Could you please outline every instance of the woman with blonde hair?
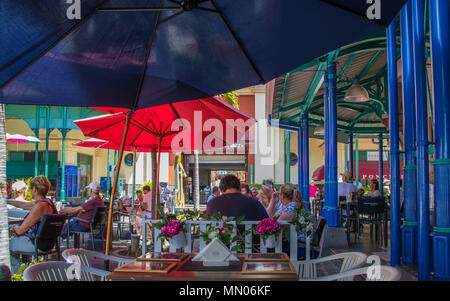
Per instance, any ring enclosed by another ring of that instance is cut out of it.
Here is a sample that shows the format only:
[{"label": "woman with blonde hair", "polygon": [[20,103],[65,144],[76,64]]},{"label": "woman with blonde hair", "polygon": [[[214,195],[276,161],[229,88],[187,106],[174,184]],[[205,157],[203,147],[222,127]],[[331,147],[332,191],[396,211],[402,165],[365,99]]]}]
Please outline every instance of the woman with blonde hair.
[{"label": "woman with blonde hair", "polygon": [[[280,192],[275,192],[267,209],[267,212],[270,218],[278,217],[278,220],[292,220],[294,217],[294,208],[304,208],[307,206],[304,202],[301,194],[295,185],[291,184],[285,184],[280,187]],[[280,202],[282,206],[281,207],[282,209],[277,213],[275,209],[277,206],[278,202]]]}]

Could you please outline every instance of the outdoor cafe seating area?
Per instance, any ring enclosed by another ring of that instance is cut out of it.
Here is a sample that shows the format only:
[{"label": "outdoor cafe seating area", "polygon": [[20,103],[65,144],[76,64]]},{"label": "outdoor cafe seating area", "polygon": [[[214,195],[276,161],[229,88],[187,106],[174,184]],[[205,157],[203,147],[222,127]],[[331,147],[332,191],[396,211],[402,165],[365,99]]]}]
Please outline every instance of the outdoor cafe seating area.
[{"label": "outdoor cafe seating area", "polygon": [[[140,238],[136,235],[135,212],[134,208],[129,208],[128,212],[115,212],[116,217],[113,228],[113,248],[110,255],[104,255],[106,220],[108,209],[104,207],[97,207],[90,223],[93,230],[89,232],[75,232],[64,241],[60,235],[64,223],[75,217],[62,214],[58,216],[47,215],[41,224],[36,239],[36,247],[40,247],[40,241],[54,240],[54,246],[45,252],[36,249],[35,253],[22,254],[24,260],[43,258],[46,261],[30,265],[23,273],[24,281],[60,281],[77,280],[86,281],[131,280],[153,281],[188,280],[220,281],[235,280],[299,281],[316,280],[328,281],[341,280],[351,281],[378,280],[392,281],[401,279],[401,272],[397,269],[381,264],[381,277],[372,280],[367,274],[370,264],[368,252],[359,252],[350,248],[350,243],[346,250],[337,252],[329,245],[331,238],[327,233],[329,229],[324,218],[311,215],[311,219],[314,223],[314,233],[304,241],[299,241],[296,226],[285,221],[278,222],[285,232],[279,231],[274,245],[266,241],[254,231],[260,221],[237,221],[229,218],[224,220],[207,218],[199,212],[188,209],[177,211],[178,214],[164,214],[162,218],[170,220],[181,220],[184,225],[182,243],[173,239],[161,240],[161,226],[156,226],[164,220],[154,220],[143,218],[142,226],[147,229]],[[203,234],[215,228],[228,228],[236,238],[228,241],[229,245],[221,243],[210,247],[216,255],[212,255],[205,251],[213,243],[205,241]],[[21,219],[9,218],[10,224],[19,223]],[[355,233],[355,241],[362,233]],[[343,218],[355,216],[355,212]],[[305,250],[300,255],[299,249]],[[240,230],[245,234],[239,236]],[[212,259],[213,264],[207,264]],[[343,229],[350,232],[348,227]]]}]

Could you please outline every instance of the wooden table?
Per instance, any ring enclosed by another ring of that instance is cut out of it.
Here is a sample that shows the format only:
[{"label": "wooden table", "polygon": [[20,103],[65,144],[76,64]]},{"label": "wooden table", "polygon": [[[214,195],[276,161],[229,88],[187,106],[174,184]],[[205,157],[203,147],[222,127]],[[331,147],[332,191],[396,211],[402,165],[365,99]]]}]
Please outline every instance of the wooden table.
[{"label": "wooden table", "polygon": [[[180,267],[192,256],[192,254],[178,264],[174,269],[167,274],[157,274],[135,273],[113,272],[106,277],[111,280],[117,280],[122,281],[127,280],[150,281],[229,281],[298,281],[298,276],[295,274],[243,274],[239,271],[179,271]],[[238,257],[243,257],[245,254],[237,254]]]}]

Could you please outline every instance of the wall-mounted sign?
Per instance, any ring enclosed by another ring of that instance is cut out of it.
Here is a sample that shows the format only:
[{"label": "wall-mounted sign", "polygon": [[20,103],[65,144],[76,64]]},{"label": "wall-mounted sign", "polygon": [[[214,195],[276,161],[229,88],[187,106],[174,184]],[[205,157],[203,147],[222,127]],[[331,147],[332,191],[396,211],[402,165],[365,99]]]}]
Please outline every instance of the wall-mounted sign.
[{"label": "wall-mounted sign", "polygon": [[298,158],[297,154],[291,152],[290,155],[290,166],[295,166],[298,162]]},{"label": "wall-mounted sign", "polygon": [[[377,151],[368,151],[367,154],[367,161],[379,161],[379,152]],[[389,152],[385,151],[383,153],[383,161],[388,161],[388,153]]]},{"label": "wall-mounted sign", "polygon": [[124,158],[124,163],[128,166],[133,166],[133,155],[134,154],[131,153],[127,154]]}]

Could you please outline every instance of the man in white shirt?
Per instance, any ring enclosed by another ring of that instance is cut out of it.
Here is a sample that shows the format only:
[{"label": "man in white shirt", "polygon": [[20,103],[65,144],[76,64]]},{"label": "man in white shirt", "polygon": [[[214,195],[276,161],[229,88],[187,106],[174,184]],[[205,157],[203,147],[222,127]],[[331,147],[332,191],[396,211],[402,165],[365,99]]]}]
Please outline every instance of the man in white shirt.
[{"label": "man in white shirt", "polygon": [[341,196],[346,197],[348,193],[354,193],[352,192],[356,191],[356,187],[353,183],[353,178],[350,172],[347,171],[341,174],[343,182],[339,183],[338,184],[338,196],[341,197]]}]

